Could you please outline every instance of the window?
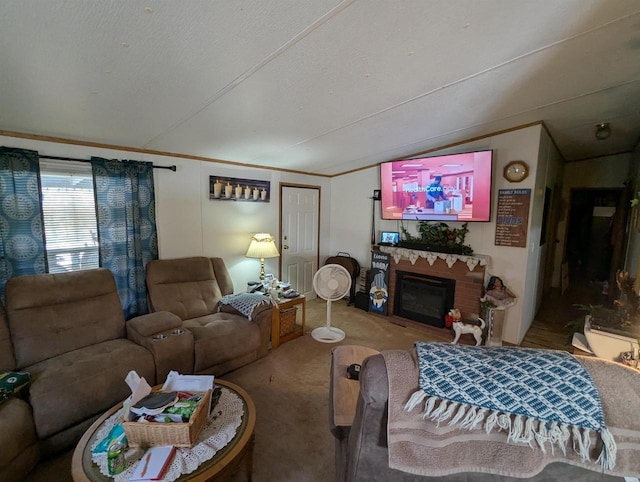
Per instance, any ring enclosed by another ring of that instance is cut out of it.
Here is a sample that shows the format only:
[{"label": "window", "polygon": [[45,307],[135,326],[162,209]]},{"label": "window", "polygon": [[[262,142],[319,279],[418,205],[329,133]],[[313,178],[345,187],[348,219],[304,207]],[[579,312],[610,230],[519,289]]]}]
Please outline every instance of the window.
[{"label": "window", "polygon": [[92,173],[90,164],[61,161],[40,160],[43,210],[45,232],[45,245],[50,273],[57,273],[95,268],[99,267],[99,249]]}]

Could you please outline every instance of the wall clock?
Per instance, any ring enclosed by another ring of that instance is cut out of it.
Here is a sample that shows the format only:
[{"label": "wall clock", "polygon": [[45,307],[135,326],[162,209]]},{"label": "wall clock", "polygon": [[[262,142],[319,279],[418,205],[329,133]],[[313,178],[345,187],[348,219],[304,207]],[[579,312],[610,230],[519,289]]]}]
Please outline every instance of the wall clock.
[{"label": "wall clock", "polygon": [[529,174],[529,166],[523,161],[518,160],[509,162],[504,168],[503,174],[504,178],[510,182],[520,182],[526,178]]}]

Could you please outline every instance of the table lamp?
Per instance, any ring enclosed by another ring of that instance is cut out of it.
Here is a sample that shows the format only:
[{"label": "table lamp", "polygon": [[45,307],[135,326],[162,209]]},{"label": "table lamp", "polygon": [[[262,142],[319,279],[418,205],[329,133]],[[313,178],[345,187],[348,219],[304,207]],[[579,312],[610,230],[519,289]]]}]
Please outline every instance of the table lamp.
[{"label": "table lamp", "polygon": [[259,258],[261,263],[260,280],[264,280],[265,276],[264,263],[264,258],[271,258],[281,256],[274,242],[274,238],[270,234],[264,233],[259,233],[252,236],[250,244],[245,256],[252,258]]}]

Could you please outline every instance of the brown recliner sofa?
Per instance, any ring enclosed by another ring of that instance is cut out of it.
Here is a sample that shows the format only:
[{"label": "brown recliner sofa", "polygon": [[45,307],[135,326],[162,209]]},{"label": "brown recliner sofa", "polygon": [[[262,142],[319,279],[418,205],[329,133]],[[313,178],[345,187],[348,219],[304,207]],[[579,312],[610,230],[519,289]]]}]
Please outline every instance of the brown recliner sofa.
[{"label": "brown recliner sofa", "polygon": [[190,257],[188,258],[157,260],[148,262],[146,268],[150,311],[168,311],[178,316],[182,321],[182,328],[193,334],[194,346],[193,372],[199,374],[212,374],[218,376],[245,365],[268,354],[271,331],[272,305],[266,296],[264,302],[255,308],[249,319],[228,305],[223,305],[219,311],[219,302],[222,297],[234,293],[233,283],[222,258]]},{"label": "brown recliner sofa", "polygon": [[[417,475],[390,468],[387,440],[387,430],[389,395],[389,381],[386,363],[382,354],[372,354],[374,350],[357,346],[344,345],[333,348],[332,353],[330,388],[330,429],[335,438],[336,481],[397,482],[441,481],[446,482],[513,482],[525,480],[543,482],[588,481],[599,482],[624,482],[625,478],[585,469],[572,463],[552,462],[534,477],[520,478],[477,472],[463,472],[447,475],[431,476]],[[346,379],[346,367],[353,363],[362,364],[358,381]],[[404,368],[408,374],[415,370],[415,364],[408,363]],[[464,430],[461,437],[464,440]]]},{"label": "brown recliner sofa", "polygon": [[[31,409],[27,401],[19,396],[12,396],[0,405],[0,481],[14,481],[21,480],[35,465],[38,461],[40,452]],[[4,306],[0,306],[0,372],[11,372],[17,369],[13,353],[13,349]]]},{"label": "brown recliner sofa", "polygon": [[126,337],[129,323],[137,323],[141,326],[170,327],[179,325],[181,321],[171,313],[154,313],[125,322],[113,275],[107,268],[66,273],[14,277],[6,283],[6,317],[0,316],[0,365],[3,371],[23,370],[31,373],[31,383],[26,391],[0,404],[0,480],[21,480],[41,457],[72,447],[97,416],[129,395],[130,391],[124,380],[130,370],[134,370],[152,384],[157,382],[154,358],[151,352]]}]

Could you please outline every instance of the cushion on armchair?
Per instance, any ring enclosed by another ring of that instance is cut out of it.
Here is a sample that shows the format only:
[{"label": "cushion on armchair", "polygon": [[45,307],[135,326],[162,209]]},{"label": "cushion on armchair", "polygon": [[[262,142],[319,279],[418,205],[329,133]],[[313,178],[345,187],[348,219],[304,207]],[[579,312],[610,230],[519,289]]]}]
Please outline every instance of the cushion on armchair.
[{"label": "cushion on armchair", "polygon": [[148,380],[155,380],[155,368],[152,354],[146,349],[124,338],[105,342],[75,350],[33,365],[29,369],[33,377],[33,382],[30,388],[30,400],[37,431],[40,438],[46,438],[68,428],[106,410],[129,395],[130,391],[125,382],[126,375],[133,369],[142,377]]},{"label": "cushion on armchair", "polygon": [[192,257],[188,258],[167,260],[153,260],[147,263],[146,269],[147,275],[147,282],[150,304],[153,311],[170,311],[184,320],[203,316],[217,312],[218,301],[224,296],[218,284],[209,258],[203,257]]},{"label": "cushion on armchair", "polygon": [[6,285],[6,307],[17,366],[21,368],[55,357],[61,354],[109,340],[126,337],[124,316],[113,275],[108,269],[97,269],[56,274],[30,275],[11,278]]},{"label": "cushion on armchair", "polygon": [[222,313],[186,320],[183,327],[193,333],[195,349],[195,372],[198,373],[208,368],[242,356],[255,349],[260,345],[260,331],[256,323],[236,314]]}]

